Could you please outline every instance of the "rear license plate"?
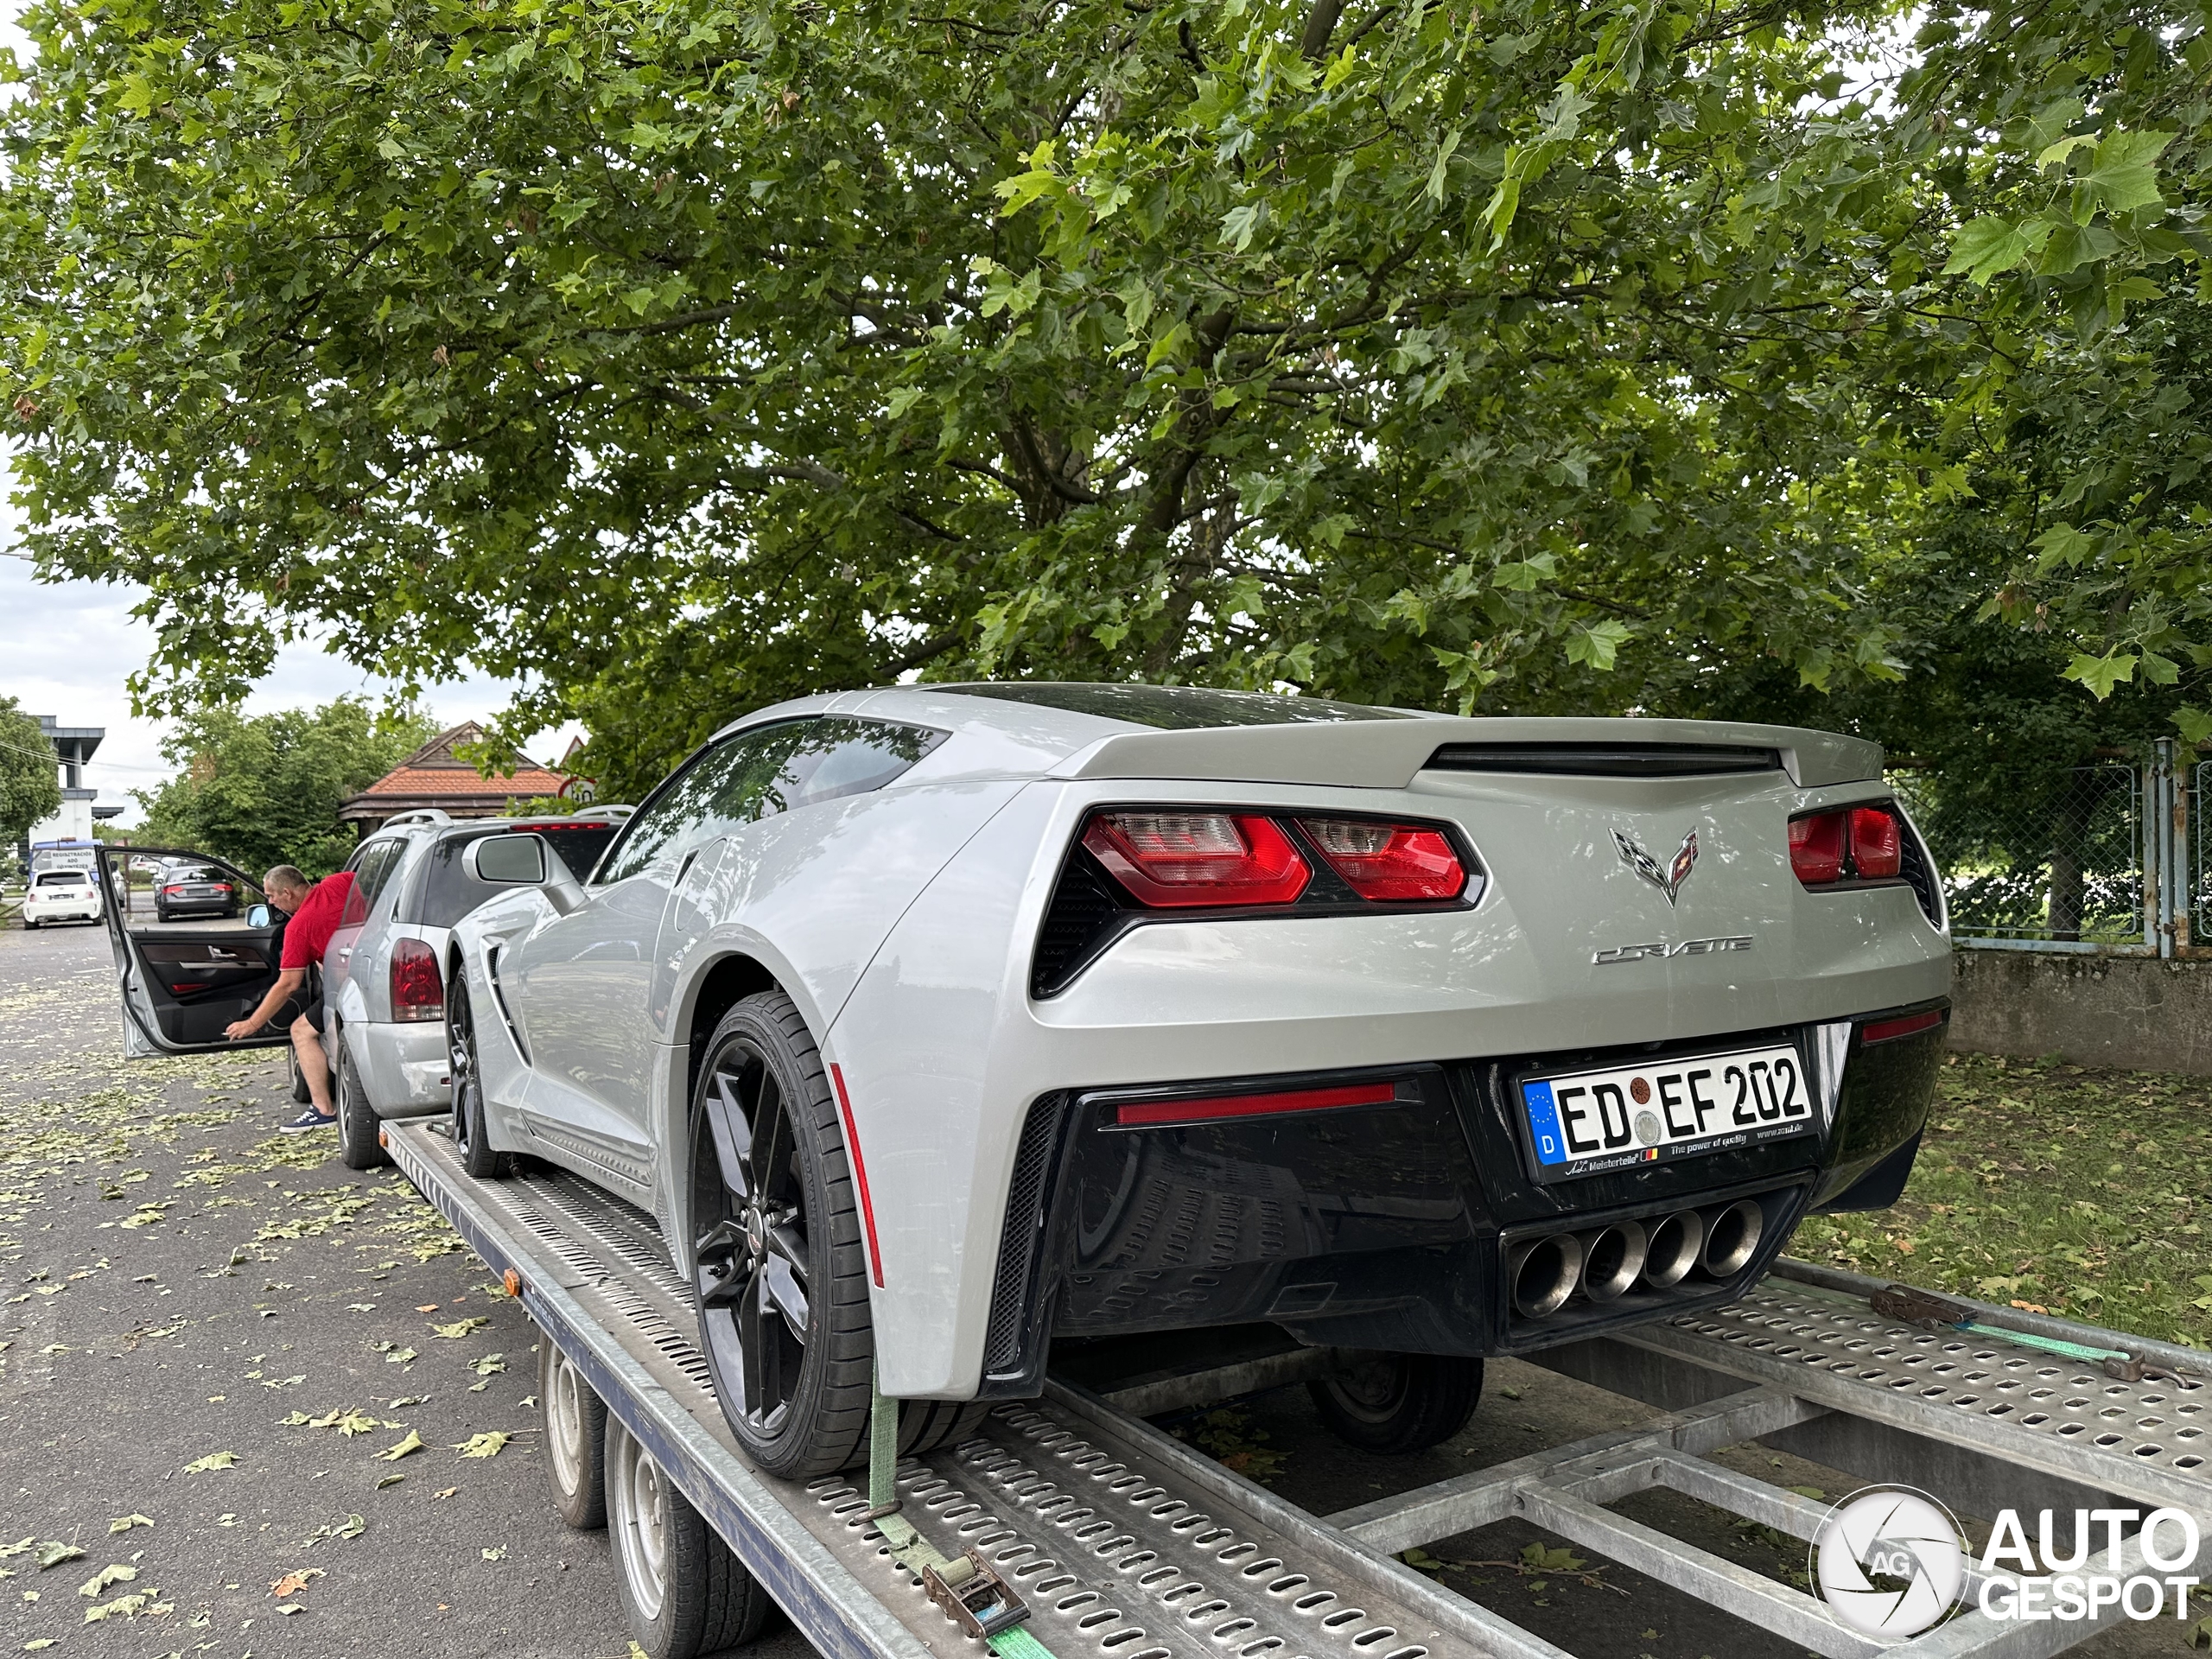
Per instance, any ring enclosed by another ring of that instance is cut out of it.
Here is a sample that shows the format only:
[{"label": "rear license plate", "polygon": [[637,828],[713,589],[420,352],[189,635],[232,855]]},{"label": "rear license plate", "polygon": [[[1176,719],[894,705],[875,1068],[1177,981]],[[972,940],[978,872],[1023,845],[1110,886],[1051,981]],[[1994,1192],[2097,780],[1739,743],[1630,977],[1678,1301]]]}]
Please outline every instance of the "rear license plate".
[{"label": "rear license plate", "polygon": [[1616,1067],[1524,1081],[1521,1086],[1540,1180],[1553,1180],[1756,1145],[1808,1133],[1816,1126],[1809,1087],[1797,1049],[1783,1045],[1741,1052],[1671,1059],[1644,1065]]}]

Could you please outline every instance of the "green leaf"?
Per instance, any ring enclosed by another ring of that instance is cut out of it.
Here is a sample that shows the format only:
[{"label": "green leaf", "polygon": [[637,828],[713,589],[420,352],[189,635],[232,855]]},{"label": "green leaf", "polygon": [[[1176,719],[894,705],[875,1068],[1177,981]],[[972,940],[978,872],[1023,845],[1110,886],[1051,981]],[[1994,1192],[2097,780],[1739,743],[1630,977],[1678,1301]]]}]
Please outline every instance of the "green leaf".
[{"label": "green leaf", "polygon": [[2115,650],[2098,658],[2077,653],[2063,673],[2063,678],[2082,683],[2100,702],[2109,697],[2117,683],[2133,682],[2137,659],[2136,655]]},{"label": "green leaf", "polygon": [[2098,144],[2094,159],[2083,178],[2087,188],[2106,212],[2114,214],[2162,203],[2155,162],[2175,137],[2173,133],[2133,131],[2114,133]]},{"label": "green leaf", "polygon": [[[2188,705],[2184,705],[2175,711],[2171,720],[2185,742],[2193,747],[2212,741],[2212,713]],[[2212,1275],[2200,1275],[2197,1281],[2202,1288],[2212,1291]]]},{"label": "green leaf", "polygon": [[1945,275],[1965,273],[1979,286],[1985,286],[1996,276],[2022,263],[2050,235],[2050,226],[2040,220],[2019,226],[1999,215],[1984,215],[1962,226],[1952,241],[1952,252],[1942,270]]},{"label": "green leaf", "polygon": [[1617,620],[1608,619],[1592,625],[1576,626],[1569,634],[1566,646],[1568,661],[1585,664],[1594,671],[1610,671],[1614,666],[1618,648],[1632,636],[1628,626]]}]

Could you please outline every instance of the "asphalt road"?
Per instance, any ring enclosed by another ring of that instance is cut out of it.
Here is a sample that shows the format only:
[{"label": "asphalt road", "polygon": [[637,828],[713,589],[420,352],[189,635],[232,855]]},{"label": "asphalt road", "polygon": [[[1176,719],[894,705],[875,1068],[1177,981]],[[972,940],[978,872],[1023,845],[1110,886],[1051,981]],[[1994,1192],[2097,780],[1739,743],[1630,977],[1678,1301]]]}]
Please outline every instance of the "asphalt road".
[{"label": "asphalt road", "polygon": [[[627,1659],[605,1535],[566,1530],[542,1484],[532,1326],[435,1213],[391,1170],[359,1176],[335,1162],[334,1134],[281,1137],[273,1128],[294,1112],[277,1048],[124,1064],[105,931],[91,927],[29,933],[0,929],[0,1650],[96,1656]],[[1171,1426],[1228,1463],[1322,1515],[1645,1418],[1644,1407],[1516,1362],[1495,1361],[1474,1421],[1447,1445],[1401,1459],[1363,1458],[1332,1440],[1299,1388]],[[1789,1650],[1765,1632],[1516,1522],[1436,1543],[1416,1565],[1586,1659],[1773,1659]],[[1675,1494],[1654,1491],[1619,1504],[1623,1512],[1775,1578],[1803,1581],[1804,1547]],[[1863,1482],[1749,1444],[1718,1455],[1746,1472],[1840,1497]],[[2170,1619],[2113,1630],[2076,1651],[2105,1658],[2184,1651],[2186,1628]],[[764,1659],[810,1659],[810,1646],[780,1623],[752,1651]]]}]

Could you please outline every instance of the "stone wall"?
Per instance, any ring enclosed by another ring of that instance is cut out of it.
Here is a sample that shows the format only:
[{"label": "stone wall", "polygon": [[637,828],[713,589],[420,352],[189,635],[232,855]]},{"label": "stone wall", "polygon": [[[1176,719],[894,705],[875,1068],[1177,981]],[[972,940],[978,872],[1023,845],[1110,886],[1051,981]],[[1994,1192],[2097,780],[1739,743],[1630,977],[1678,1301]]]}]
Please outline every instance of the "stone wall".
[{"label": "stone wall", "polygon": [[1955,953],[1950,1046],[1958,1050],[2029,1057],[2057,1054],[2079,1065],[2212,1075],[2212,961],[2177,961],[1996,950],[1960,949]]}]

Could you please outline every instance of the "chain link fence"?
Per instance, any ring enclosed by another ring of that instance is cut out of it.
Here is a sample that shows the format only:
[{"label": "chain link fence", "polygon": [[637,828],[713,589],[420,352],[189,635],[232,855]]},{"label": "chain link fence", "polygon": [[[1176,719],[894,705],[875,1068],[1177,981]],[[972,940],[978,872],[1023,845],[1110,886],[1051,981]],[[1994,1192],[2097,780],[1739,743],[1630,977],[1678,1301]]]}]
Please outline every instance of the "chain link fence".
[{"label": "chain link fence", "polygon": [[[1919,827],[1944,881],[1954,937],[1962,941],[2012,942],[2026,946],[2144,948],[2145,931],[2145,767],[2116,762],[2014,777],[1943,778],[1921,772],[1893,772],[1889,782]],[[2196,893],[2207,891],[2202,876],[2212,844],[2198,837]],[[2212,772],[2209,765],[2194,769],[2201,779]]]}]

